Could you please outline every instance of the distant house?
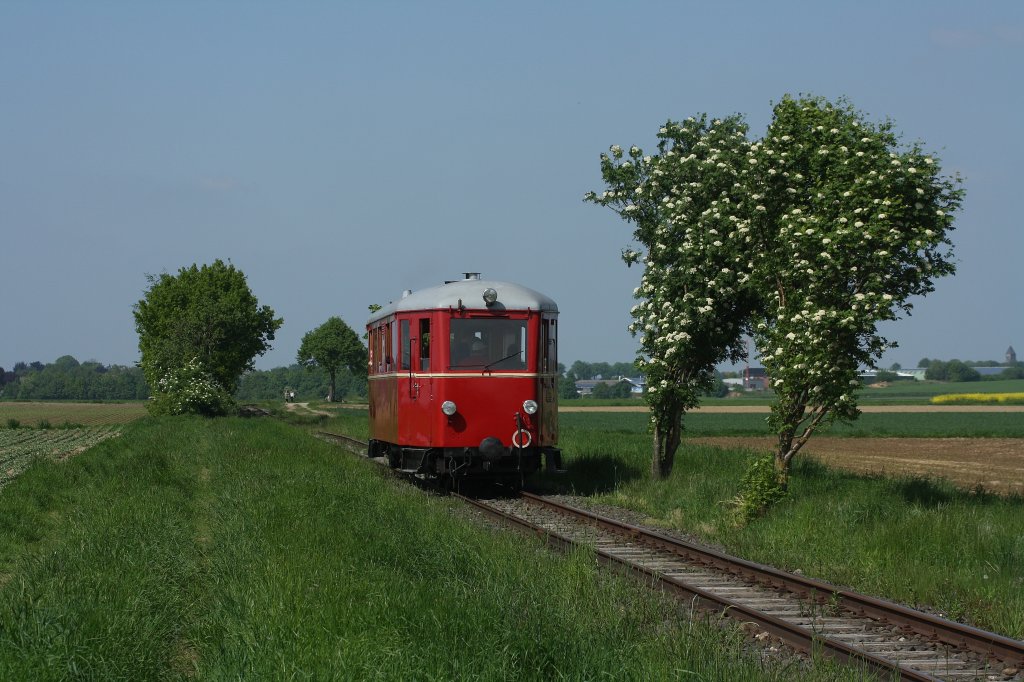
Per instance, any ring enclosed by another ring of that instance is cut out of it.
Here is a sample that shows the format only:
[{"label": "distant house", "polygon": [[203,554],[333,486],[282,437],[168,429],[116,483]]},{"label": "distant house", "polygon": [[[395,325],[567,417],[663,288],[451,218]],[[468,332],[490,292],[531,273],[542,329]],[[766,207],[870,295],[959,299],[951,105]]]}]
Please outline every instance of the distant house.
[{"label": "distant house", "polygon": [[767,390],[769,382],[767,371],[764,367],[746,367],[743,374],[743,388],[748,391],[759,390]]}]

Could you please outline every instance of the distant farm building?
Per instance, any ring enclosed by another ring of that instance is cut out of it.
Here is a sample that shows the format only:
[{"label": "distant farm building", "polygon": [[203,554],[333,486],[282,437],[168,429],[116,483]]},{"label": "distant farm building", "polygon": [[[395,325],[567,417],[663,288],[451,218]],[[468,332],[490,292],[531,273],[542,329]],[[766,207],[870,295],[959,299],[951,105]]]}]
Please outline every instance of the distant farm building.
[{"label": "distant farm building", "polygon": [[600,384],[611,386],[615,386],[624,382],[628,383],[630,387],[630,394],[636,396],[642,395],[646,389],[646,379],[642,377],[633,378],[620,376],[613,379],[604,379],[600,378],[585,380],[577,380],[575,384],[577,392],[581,397],[587,397],[592,395],[595,387]]}]

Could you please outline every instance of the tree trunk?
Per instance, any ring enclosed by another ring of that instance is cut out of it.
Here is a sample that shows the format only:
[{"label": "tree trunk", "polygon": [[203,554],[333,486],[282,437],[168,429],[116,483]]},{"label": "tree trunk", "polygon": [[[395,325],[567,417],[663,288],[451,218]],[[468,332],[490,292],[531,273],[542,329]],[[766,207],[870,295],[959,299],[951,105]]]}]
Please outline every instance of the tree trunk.
[{"label": "tree trunk", "polygon": [[828,408],[822,409],[813,408],[809,421],[804,426],[799,436],[795,433],[803,421],[806,407],[801,402],[793,412],[792,420],[779,435],[779,446],[774,458],[776,474],[779,482],[783,489],[787,489],[790,469],[792,459],[807,441],[829,412]]},{"label": "tree trunk", "polygon": [[653,444],[653,452],[651,474],[654,479],[661,480],[668,478],[672,471],[675,455],[681,440],[682,425],[681,420],[682,414],[681,410],[675,410],[664,426],[657,422],[654,429]]},{"label": "tree trunk", "polygon": [[336,372],[332,370],[330,372],[330,379],[329,394],[327,398],[327,402],[334,402],[336,393]]}]

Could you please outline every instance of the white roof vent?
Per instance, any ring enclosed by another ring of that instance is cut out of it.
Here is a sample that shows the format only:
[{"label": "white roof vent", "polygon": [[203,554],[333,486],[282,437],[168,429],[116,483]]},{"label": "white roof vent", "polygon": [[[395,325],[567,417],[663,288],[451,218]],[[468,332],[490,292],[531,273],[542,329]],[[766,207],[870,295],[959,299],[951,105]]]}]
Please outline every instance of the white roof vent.
[{"label": "white roof vent", "polygon": [[465,280],[481,280],[481,273],[477,272],[464,272]]}]

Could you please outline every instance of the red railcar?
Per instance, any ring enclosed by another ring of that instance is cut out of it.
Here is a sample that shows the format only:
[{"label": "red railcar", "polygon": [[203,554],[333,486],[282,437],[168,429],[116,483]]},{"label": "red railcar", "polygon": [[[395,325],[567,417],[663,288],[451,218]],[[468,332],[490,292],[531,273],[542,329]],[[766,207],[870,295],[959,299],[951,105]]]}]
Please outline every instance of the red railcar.
[{"label": "red railcar", "polygon": [[522,285],[481,279],[478,273],[467,273],[465,279],[414,292],[406,291],[401,299],[375,312],[368,320],[370,421],[369,456],[386,456],[393,468],[434,477],[489,477],[516,480],[538,469],[544,456],[550,467],[559,468],[560,453],[557,448],[557,305],[548,297]]}]

